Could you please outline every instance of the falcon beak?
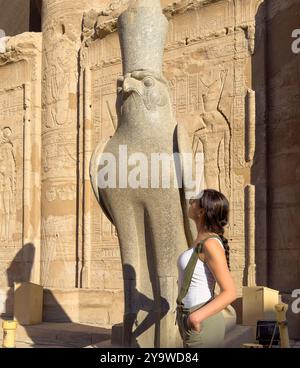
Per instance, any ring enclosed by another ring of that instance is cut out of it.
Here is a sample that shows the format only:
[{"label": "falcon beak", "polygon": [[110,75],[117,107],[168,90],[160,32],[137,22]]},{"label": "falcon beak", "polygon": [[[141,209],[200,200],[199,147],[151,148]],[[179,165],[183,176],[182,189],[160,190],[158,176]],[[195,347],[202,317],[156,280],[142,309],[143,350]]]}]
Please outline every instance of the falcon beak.
[{"label": "falcon beak", "polygon": [[135,79],[130,77],[126,77],[124,81],[123,88],[123,92],[125,95],[129,95],[134,92],[135,92],[139,95],[142,96],[141,86],[141,82]]}]

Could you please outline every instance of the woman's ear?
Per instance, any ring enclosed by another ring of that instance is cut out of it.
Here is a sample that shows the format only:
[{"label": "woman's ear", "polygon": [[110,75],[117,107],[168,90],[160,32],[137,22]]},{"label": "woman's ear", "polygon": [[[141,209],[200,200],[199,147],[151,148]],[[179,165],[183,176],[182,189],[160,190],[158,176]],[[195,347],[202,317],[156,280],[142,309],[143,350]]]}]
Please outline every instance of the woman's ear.
[{"label": "woman's ear", "polygon": [[198,212],[198,217],[202,217],[205,212],[206,211],[202,208],[200,208]]}]

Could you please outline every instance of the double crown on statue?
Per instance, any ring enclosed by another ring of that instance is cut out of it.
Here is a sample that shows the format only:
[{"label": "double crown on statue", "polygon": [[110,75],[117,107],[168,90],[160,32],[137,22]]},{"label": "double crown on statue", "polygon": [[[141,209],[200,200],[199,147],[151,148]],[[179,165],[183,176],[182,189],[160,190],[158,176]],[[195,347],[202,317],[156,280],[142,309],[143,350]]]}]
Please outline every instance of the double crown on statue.
[{"label": "double crown on statue", "polygon": [[160,0],[131,0],[127,10],[120,15],[118,19],[118,31],[120,42],[122,55],[123,69],[123,75],[139,70],[150,70],[156,73],[162,74],[162,66],[164,49],[168,27],[168,19],[163,15],[161,7]]}]

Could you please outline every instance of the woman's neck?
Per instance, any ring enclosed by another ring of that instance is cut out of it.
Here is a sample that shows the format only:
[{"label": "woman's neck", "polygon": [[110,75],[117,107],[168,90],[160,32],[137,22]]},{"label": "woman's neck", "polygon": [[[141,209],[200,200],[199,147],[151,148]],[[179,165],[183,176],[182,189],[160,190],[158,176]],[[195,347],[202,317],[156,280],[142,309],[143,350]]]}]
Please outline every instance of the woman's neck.
[{"label": "woman's neck", "polygon": [[215,233],[207,231],[204,226],[203,227],[200,223],[199,226],[197,223],[197,229],[198,233],[197,237],[194,242],[194,245],[198,244],[200,241],[212,235],[216,235]]}]

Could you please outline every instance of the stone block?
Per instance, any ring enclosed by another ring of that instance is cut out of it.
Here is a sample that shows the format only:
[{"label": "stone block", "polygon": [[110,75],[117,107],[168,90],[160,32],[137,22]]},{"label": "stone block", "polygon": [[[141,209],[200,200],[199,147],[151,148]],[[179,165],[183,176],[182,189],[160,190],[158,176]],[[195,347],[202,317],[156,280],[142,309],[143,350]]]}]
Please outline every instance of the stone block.
[{"label": "stone block", "polygon": [[274,307],[279,301],[279,291],[275,290],[262,286],[255,286],[253,287],[243,287],[243,325],[252,326],[256,325],[257,320],[276,320],[276,315]]},{"label": "stone block", "polygon": [[15,283],[14,290],[14,319],[17,320],[20,325],[30,325],[42,323],[43,290],[43,287],[39,285],[28,282],[22,283]]}]

